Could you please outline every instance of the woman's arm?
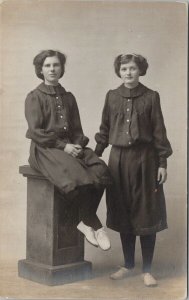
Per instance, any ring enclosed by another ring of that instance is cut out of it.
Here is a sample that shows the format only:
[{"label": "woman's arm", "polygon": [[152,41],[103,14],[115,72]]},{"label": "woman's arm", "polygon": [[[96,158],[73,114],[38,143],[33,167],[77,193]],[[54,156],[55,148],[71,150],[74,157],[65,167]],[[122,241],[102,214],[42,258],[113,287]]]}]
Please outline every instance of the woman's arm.
[{"label": "woman's arm", "polygon": [[106,96],[105,102],[102,114],[101,124],[100,127],[100,131],[95,135],[95,139],[97,143],[95,150],[95,152],[99,157],[103,155],[102,154],[104,150],[108,145],[109,135],[109,116],[108,103],[109,91]]},{"label": "woman's arm", "polygon": [[70,112],[70,117],[71,135],[72,135],[71,137],[72,143],[76,145],[80,145],[83,148],[87,145],[89,141],[88,137],[87,137],[84,135],[81,123],[79,112],[76,100],[74,96],[70,93],[72,97],[72,104]]},{"label": "woman's arm", "polygon": [[156,91],[153,98],[152,106],[151,119],[152,123],[153,137],[154,146],[157,151],[159,158],[159,167],[162,168],[166,168],[167,166],[167,159],[172,153],[172,149],[170,143],[167,138],[166,131],[160,103],[160,99],[159,95]]},{"label": "woman's arm", "polygon": [[26,134],[27,138],[31,139],[38,144],[43,147],[54,147],[56,143],[57,138],[54,132],[48,132],[43,129],[44,119],[39,100],[34,94],[32,91],[31,93],[29,93],[25,101],[25,115],[28,125],[28,130]]}]

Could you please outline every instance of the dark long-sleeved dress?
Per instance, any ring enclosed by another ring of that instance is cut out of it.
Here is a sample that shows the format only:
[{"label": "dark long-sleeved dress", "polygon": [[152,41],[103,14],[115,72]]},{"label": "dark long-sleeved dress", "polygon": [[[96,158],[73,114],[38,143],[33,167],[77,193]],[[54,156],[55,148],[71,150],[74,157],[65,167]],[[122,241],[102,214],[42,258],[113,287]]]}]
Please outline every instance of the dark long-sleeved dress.
[{"label": "dark long-sleeved dress", "polygon": [[[91,149],[86,147],[89,140],[83,133],[77,104],[75,98],[71,93],[66,91],[60,84],[55,87],[41,83],[37,88],[28,94],[25,103],[25,114],[28,124],[28,129],[26,135],[31,141],[29,162],[31,166],[39,171],[53,183],[64,195],[74,191],[79,187],[86,186],[105,186],[110,183],[110,175],[106,165]],[[67,143],[78,144],[83,147],[82,157],[75,158],[65,152],[64,148]]]},{"label": "dark long-sleeved dress", "polygon": [[110,90],[107,94],[102,115],[102,120],[99,133],[95,136],[97,144],[95,151],[100,157],[105,149],[110,143],[112,147],[109,160],[109,167],[114,181],[113,185],[107,188],[107,226],[116,231],[132,233],[138,235],[150,234],[167,228],[165,197],[164,198],[163,185],[157,184],[157,173],[158,167],[166,168],[167,164],[167,158],[172,154],[172,150],[169,141],[168,141],[160,104],[159,94],[139,83],[137,87],[130,89],[126,88],[123,84],[115,90]]}]

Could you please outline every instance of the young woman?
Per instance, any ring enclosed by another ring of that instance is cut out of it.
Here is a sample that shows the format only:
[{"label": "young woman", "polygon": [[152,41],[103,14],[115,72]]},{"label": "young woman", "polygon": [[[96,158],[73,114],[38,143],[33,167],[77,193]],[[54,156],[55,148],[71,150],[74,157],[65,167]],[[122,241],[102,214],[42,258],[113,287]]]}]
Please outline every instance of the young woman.
[{"label": "young woman", "polygon": [[83,133],[78,108],[75,98],[71,93],[66,91],[59,83],[59,79],[63,76],[66,59],[65,55],[57,51],[49,50],[40,52],[35,58],[33,62],[36,74],[43,82],[35,89],[28,94],[25,103],[25,115],[28,123],[27,138],[31,139],[31,144],[29,162],[31,166],[39,171],[55,185],[64,197],[71,200],[75,199],[75,204],[79,203],[81,219],[77,227],[85,236],[88,241],[92,244],[106,250],[110,249],[110,242],[106,233],[103,228],[101,223],[96,214],[97,209],[105,187],[111,182],[108,169],[104,162],[89,148],[86,147],[89,140]]},{"label": "young woman", "polygon": [[97,145],[95,151],[99,157],[110,143],[112,146],[109,161],[109,167],[114,181],[113,185],[107,188],[107,226],[116,231],[120,232],[122,246],[125,262],[125,266],[120,268],[118,271],[111,275],[111,279],[120,279],[129,275],[134,267],[134,260],[136,236],[140,236],[143,260],[143,278],[145,286],[156,286],[157,282],[151,273],[151,267],[156,237],[155,233],[167,228],[165,199],[163,189],[163,184],[166,180],[167,176],[167,159],[172,153],[172,149],[166,135],[166,130],[161,110],[159,94],[155,91],[148,88],[139,82],[139,77],[145,75],[148,67],[147,60],[140,55],[130,54],[117,56],[114,63],[115,73],[122,79],[123,83],[118,89],[110,90],[107,94],[102,115],[102,122],[100,128],[100,132],[95,135]]}]

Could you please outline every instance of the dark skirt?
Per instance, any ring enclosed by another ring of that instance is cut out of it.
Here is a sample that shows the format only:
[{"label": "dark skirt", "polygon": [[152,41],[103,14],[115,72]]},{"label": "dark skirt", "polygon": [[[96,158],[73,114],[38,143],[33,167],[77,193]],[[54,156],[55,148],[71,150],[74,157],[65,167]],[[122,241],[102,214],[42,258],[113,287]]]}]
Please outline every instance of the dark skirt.
[{"label": "dark skirt", "polygon": [[68,154],[62,150],[54,148],[44,148],[38,145],[32,141],[31,143],[29,160],[30,166],[36,169],[44,175],[51,182],[64,194],[67,194],[75,191],[79,188],[85,186],[85,187],[90,186],[96,187],[103,186],[105,187],[111,183],[110,174],[108,168],[104,162],[89,148],[84,148],[82,158],[75,158]]},{"label": "dark skirt", "polygon": [[142,235],[151,234],[167,228],[165,199],[162,185],[157,184],[157,178],[158,162],[155,150],[151,144],[140,144],[126,148],[113,146],[111,150],[109,162],[109,167],[113,180],[113,184],[107,188],[107,226],[112,229],[119,232],[132,233],[136,235]]}]

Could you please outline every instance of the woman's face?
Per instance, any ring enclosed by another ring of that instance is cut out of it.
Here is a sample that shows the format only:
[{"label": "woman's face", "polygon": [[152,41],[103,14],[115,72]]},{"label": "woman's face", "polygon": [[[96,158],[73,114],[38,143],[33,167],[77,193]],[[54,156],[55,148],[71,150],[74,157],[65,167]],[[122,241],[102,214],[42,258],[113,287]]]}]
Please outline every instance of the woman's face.
[{"label": "woman's face", "polygon": [[44,78],[44,82],[49,85],[55,85],[57,84],[59,79],[61,75],[62,70],[60,62],[58,57],[57,56],[53,56],[51,57],[47,57],[44,61],[41,72],[43,74]]},{"label": "woman's face", "polygon": [[140,71],[137,65],[134,61],[130,61],[130,62],[123,64],[121,64],[120,69],[120,73],[121,79],[122,79],[124,84],[129,86],[133,86],[137,85],[139,81]]}]

